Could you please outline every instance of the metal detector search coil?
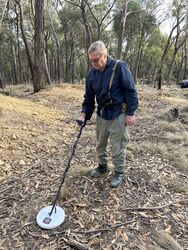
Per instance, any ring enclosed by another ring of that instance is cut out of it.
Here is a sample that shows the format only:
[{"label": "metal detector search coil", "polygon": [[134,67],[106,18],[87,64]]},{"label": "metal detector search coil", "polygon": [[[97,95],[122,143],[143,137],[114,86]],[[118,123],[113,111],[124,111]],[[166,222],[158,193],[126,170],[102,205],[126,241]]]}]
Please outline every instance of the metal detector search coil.
[{"label": "metal detector search coil", "polygon": [[52,205],[45,207],[39,211],[38,215],[37,213],[36,221],[39,226],[44,229],[51,229],[55,228],[59,226],[63,223],[65,218],[65,214],[64,210],[60,207],[59,206],[55,206],[55,208],[51,216],[49,215],[51,211],[52,207]]},{"label": "metal detector search coil", "polygon": [[63,209],[61,207],[57,206],[56,205],[57,202],[60,195],[61,189],[63,184],[65,180],[66,175],[70,167],[71,162],[72,158],[75,153],[76,147],[82,132],[82,130],[84,126],[81,126],[75,142],[70,156],[66,167],[65,168],[62,176],[60,185],[57,192],[56,196],[52,205],[45,207],[38,212],[36,219],[37,224],[42,228],[45,229],[52,229],[57,227],[61,225],[64,221],[65,217],[65,213]]}]

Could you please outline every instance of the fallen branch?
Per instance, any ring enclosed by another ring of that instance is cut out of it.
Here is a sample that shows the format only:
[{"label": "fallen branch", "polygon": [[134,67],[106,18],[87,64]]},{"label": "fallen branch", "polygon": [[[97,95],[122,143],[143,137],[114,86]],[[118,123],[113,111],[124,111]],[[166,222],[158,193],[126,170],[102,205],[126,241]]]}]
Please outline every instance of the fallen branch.
[{"label": "fallen branch", "polygon": [[[133,220],[124,222],[123,223],[119,223],[113,226],[110,226],[106,228],[102,228],[94,230],[80,231],[69,231],[69,233],[85,234],[99,233],[102,232],[110,231],[115,228],[120,227],[125,225],[130,224],[136,221],[134,218]],[[55,232],[52,234],[50,234],[50,236],[63,234],[67,232],[67,230],[66,230],[59,232]]]},{"label": "fallen branch", "polygon": [[11,185],[2,190],[0,190],[0,194],[3,193],[9,189],[17,185],[17,183],[13,184],[15,185]]},{"label": "fallen branch", "polygon": [[72,247],[74,247],[79,250],[91,250],[93,249],[89,247],[85,245],[84,245],[81,243],[75,240],[67,238],[62,237],[62,239]]},{"label": "fallen branch", "polygon": [[134,218],[133,220],[124,222],[123,223],[119,223],[113,226],[112,226],[105,228],[98,229],[94,230],[82,231],[74,231],[74,233],[83,234],[97,233],[101,232],[110,231],[115,228],[120,227],[124,225],[126,225],[132,223],[136,221]]},{"label": "fallen branch", "polygon": [[156,210],[164,208],[172,205],[177,203],[186,202],[188,201],[188,199],[181,199],[183,200],[175,201],[173,203],[173,201],[166,204],[160,206],[148,207],[129,207],[122,210],[123,211],[138,210],[138,211],[147,210]]},{"label": "fallen branch", "polygon": [[83,194],[86,194],[88,186],[88,181],[86,180],[84,189]]}]

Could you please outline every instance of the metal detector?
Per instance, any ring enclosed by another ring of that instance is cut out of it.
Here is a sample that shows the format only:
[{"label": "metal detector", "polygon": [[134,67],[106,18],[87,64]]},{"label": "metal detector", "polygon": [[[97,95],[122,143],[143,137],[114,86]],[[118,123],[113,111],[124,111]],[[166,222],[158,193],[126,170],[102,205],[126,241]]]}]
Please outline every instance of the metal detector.
[{"label": "metal detector", "polygon": [[66,166],[62,176],[61,182],[56,195],[53,203],[52,204],[52,205],[42,208],[38,213],[36,219],[37,224],[42,228],[45,229],[52,229],[57,227],[63,223],[65,218],[65,214],[64,209],[56,205],[60,195],[62,186],[65,180],[66,175],[70,167],[72,158],[75,153],[76,147],[81,136],[83,127],[85,126],[85,122],[84,122],[80,120],[76,120],[79,125],[80,125],[80,129],[75,142],[73,146],[71,154],[68,160],[67,166]]}]

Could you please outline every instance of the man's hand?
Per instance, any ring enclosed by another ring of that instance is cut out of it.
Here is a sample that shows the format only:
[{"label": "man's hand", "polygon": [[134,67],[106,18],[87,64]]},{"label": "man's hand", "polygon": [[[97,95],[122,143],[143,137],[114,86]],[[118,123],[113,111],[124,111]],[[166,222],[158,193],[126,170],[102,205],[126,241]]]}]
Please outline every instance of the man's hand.
[{"label": "man's hand", "polygon": [[131,115],[126,115],[125,118],[125,124],[129,126],[131,126],[135,124],[136,117],[134,116],[136,115],[133,115],[129,116]]},{"label": "man's hand", "polygon": [[81,113],[80,116],[76,119],[76,123],[77,122],[79,126],[84,127],[85,125],[85,117],[86,117],[85,113]]}]

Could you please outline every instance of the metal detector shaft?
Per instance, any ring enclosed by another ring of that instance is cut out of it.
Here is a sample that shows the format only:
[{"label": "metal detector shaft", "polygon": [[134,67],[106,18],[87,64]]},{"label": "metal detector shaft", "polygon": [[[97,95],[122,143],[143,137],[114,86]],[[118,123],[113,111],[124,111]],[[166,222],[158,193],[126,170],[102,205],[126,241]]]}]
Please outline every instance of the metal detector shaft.
[{"label": "metal detector shaft", "polygon": [[75,142],[73,146],[73,148],[70,156],[66,167],[63,173],[60,185],[58,189],[58,191],[54,201],[52,205],[52,208],[50,213],[49,214],[50,217],[51,215],[52,214],[58,199],[60,195],[61,189],[65,179],[67,173],[70,167],[71,161],[75,153],[76,147],[82,133],[83,126],[81,126]]}]

